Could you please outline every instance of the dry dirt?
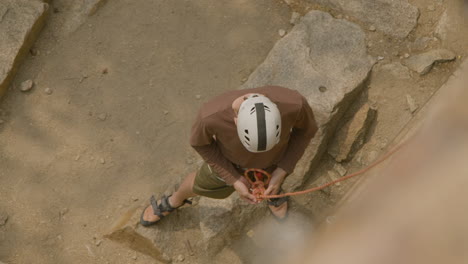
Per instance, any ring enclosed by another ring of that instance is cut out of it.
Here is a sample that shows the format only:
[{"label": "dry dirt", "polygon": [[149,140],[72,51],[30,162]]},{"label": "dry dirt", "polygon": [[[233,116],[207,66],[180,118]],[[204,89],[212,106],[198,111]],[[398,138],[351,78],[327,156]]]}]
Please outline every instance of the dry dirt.
[{"label": "dry dirt", "polygon": [[[67,35],[60,33],[69,5],[66,0],[53,2],[55,9],[34,48],[39,54],[28,56],[6,96],[0,103],[0,117],[6,122],[0,125],[0,214],[9,216],[6,224],[0,227],[0,261],[9,263],[155,263],[152,259],[101,238],[109,227],[129,206],[145,203],[150,195],[171,188],[194,164],[198,158],[187,143],[191,121],[201,103],[214,95],[236,88],[262,61],[279,38],[278,29],[290,29],[291,9],[281,1],[262,0],[150,1],[111,0],[74,33]],[[404,83],[373,73],[370,88],[356,104],[369,100],[378,107],[379,113],[370,141],[363,147],[364,159],[373,151],[381,151],[412,117],[406,106],[405,95],[409,93],[421,105],[441,86],[457,66],[457,62],[438,67],[426,77],[415,76],[408,82]],[[295,202],[318,219],[325,217],[326,213],[343,194],[346,184],[334,189],[298,198]],[[389,57],[395,45],[378,35],[369,34],[368,38],[376,43],[369,51],[372,55]],[[16,88],[23,80],[33,79],[37,85],[30,93],[22,93]],[[428,19],[426,1],[411,1],[422,10],[422,23]],[[434,28],[427,26],[412,34],[425,35]],[[364,165],[353,161],[347,165],[350,170]],[[326,156],[323,165],[317,172],[328,169]],[[51,95],[45,92],[46,87],[52,90]]]}]

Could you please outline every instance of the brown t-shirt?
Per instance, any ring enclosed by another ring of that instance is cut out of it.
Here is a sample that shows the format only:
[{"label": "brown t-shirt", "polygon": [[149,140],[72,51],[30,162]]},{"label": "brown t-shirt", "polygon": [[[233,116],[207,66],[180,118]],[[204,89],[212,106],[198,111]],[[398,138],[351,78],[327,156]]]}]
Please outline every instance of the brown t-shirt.
[{"label": "brown t-shirt", "polygon": [[[257,88],[230,91],[213,98],[201,107],[192,128],[190,144],[213,169],[229,184],[234,183],[240,176],[233,164],[246,168],[266,168],[276,165],[290,174],[303,154],[310,141],[317,131],[317,127],[312,110],[303,96],[294,90],[276,86],[266,86]],[[277,105],[281,115],[281,135],[280,142],[269,151],[258,153],[249,152],[242,144],[238,136],[234,119],[236,115],[231,105],[235,99],[247,93],[259,93],[266,96]]]}]

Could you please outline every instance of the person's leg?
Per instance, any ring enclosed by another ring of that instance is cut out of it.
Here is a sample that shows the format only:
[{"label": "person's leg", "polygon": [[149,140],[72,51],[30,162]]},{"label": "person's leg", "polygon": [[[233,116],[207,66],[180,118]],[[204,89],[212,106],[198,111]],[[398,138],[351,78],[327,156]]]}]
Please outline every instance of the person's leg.
[{"label": "person's leg", "polygon": [[193,187],[196,174],[197,173],[193,172],[188,175],[182,182],[178,189],[173,193],[171,197],[169,197],[169,202],[172,207],[177,207],[182,205],[185,199],[196,196],[198,195],[193,192]]},{"label": "person's leg", "polygon": [[[176,208],[182,205],[184,200],[188,198],[198,195],[192,192],[194,181],[196,174],[197,173],[193,172],[186,176],[186,177],[182,182],[178,189],[167,199],[171,207]],[[158,221],[160,217],[154,214],[153,209],[150,204],[145,210],[142,218],[145,221],[153,222],[154,221]],[[171,212],[163,212],[162,214],[165,216]],[[158,204],[162,203],[159,199]]]},{"label": "person's leg", "polygon": [[[218,199],[223,199],[234,193],[234,187],[226,185],[224,181],[220,179],[216,172],[214,172],[208,164],[204,163],[197,172],[189,174],[182,182],[180,186],[167,200],[168,205],[172,208],[176,208],[184,204],[185,199],[198,195]],[[142,225],[147,226],[154,224],[160,220],[159,216],[154,214],[153,208],[150,204],[142,213],[140,221]],[[165,216],[171,212],[166,212],[167,208],[161,215]],[[156,203],[161,206],[161,199]]]},{"label": "person's leg", "polygon": [[[288,209],[288,205],[289,197],[284,197],[280,198],[275,198],[271,199],[267,202],[270,210],[273,215],[279,220],[283,220],[287,217]],[[278,192],[278,194],[283,193],[282,189]]]},{"label": "person's leg", "polygon": [[283,203],[277,207],[273,205],[269,205],[271,212],[277,219],[284,219],[286,216],[288,209],[288,202],[285,202]]}]

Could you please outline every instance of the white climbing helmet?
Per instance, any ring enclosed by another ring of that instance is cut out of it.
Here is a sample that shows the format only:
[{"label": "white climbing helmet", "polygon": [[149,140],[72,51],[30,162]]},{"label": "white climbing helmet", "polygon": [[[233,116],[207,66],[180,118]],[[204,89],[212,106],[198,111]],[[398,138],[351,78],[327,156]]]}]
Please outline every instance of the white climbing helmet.
[{"label": "white climbing helmet", "polygon": [[276,105],[270,99],[263,95],[259,94],[249,94],[243,103],[240,105],[237,118],[237,129],[240,140],[246,149],[251,152],[262,152],[270,150],[279,142],[281,134],[281,115]]}]

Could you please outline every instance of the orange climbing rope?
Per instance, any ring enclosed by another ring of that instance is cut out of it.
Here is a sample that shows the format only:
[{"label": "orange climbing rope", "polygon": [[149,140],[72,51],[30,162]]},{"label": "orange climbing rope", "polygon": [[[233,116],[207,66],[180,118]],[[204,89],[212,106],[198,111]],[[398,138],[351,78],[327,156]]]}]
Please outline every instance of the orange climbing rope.
[{"label": "orange climbing rope", "polygon": [[293,196],[312,192],[320,190],[332,185],[362,174],[368,171],[373,168],[387,159],[403,147],[406,144],[401,144],[385,155],[381,158],[362,170],[356,172],[345,176],[333,181],[320,186],[305,190],[301,191],[287,193],[275,195],[264,195],[265,189],[268,185],[271,178],[271,176],[268,172],[258,169],[249,169],[244,172],[244,175],[247,179],[251,185],[252,189],[252,194],[256,196],[257,199],[261,200],[265,199],[278,198],[289,196]]}]

